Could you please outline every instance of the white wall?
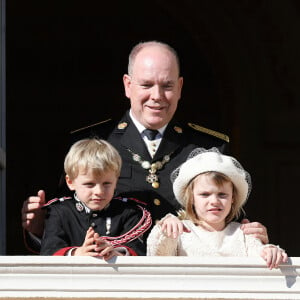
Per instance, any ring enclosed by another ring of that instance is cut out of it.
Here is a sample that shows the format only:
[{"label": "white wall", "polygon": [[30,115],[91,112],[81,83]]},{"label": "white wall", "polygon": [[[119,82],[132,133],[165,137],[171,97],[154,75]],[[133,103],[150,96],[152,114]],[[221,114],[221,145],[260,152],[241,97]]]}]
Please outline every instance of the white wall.
[{"label": "white wall", "polygon": [[189,299],[291,299],[300,299],[300,282],[299,278],[300,266],[300,257],[292,257],[289,262],[278,269],[268,270],[261,258],[213,257],[122,257],[106,262],[100,259],[89,257],[57,257],[35,256],[0,256],[0,299],[14,297],[18,299],[28,298],[33,299],[39,297],[51,298],[55,297],[64,298],[68,297],[86,299],[90,298],[105,299],[168,299],[172,298]]}]

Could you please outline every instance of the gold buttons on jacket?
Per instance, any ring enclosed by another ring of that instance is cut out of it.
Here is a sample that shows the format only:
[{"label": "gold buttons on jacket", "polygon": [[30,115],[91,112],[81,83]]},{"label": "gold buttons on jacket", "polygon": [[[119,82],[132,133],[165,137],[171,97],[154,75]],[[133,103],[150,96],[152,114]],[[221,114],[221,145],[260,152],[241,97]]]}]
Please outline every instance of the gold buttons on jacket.
[{"label": "gold buttons on jacket", "polygon": [[156,189],[159,188],[159,182],[155,181],[157,182],[153,182],[152,185],[152,187]]},{"label": "gold buttons on jacket", "polygon": [[153,203],[157,206],[159,206],[161,203],[162,202],[158,199],[156,197],[153,201]]}]

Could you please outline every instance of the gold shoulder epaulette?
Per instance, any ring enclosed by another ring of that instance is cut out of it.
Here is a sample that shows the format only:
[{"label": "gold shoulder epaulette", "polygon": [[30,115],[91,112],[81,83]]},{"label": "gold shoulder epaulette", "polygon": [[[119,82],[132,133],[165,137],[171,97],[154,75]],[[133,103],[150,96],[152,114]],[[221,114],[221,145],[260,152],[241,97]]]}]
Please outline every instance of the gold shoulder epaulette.
[{"label": "gold shoulder epaulette", "polygon": [[216,137],[221,139],[229,143],[229,139],[230,140],[228,136],[222,133],[206,128],[196,124],[190,123],[188,123],[189,126],[194,129]]},{"label": "gold shoulder epaulette", "polygon": [[105,123],[111,120],[112,119],[108,119],[94,124],[89,125],[85,127],[84,127],[71,131],[71,134],[87,129],[95,126],[101,124]]}]

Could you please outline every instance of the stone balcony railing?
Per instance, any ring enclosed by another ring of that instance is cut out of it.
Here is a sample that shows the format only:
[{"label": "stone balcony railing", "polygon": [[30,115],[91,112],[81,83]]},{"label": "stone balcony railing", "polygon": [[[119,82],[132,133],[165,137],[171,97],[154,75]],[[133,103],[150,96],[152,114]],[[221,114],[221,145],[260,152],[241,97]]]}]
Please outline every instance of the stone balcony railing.
[{"label": "stone balcony railing", "polygon": [[300,257],[292,257],[288,263],[282,265],[277,269],[269,270],[261,258],[214,257],[118,257],[108,262],[92,257],[64,257],[30,256],[0,256],[0,299],[93,299],[300,299]]}]

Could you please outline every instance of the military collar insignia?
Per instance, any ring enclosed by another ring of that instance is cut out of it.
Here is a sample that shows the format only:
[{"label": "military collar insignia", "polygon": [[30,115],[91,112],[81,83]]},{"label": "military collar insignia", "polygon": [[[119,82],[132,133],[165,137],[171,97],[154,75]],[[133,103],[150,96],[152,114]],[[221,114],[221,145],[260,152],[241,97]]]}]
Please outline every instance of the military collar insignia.
[{"label": "military collar insignia", "polygon": [[118,124],[118,129],[125,129],[128,125],[128,123],[126,122],[122,122]]},{"label": "military collar insignia", "polygon": [[89,213],[91,211],[85,204],[81,202],[76,193],[74,193],[74,198],[77,202],[75,206],[76,206],[77,211],[82,212],[84,209],[86,213]]},{"label": "military collar insignia", "polygon": [[82,212],[84,210],[84,206],[79,202],[78,203],[77,201],[76,206],[77,211]]},{"label": "military collar insignia", "polygon": [[177,133],[181,134],[183,131],[181,127],[175,126],[174,125],[174,129]]}]

